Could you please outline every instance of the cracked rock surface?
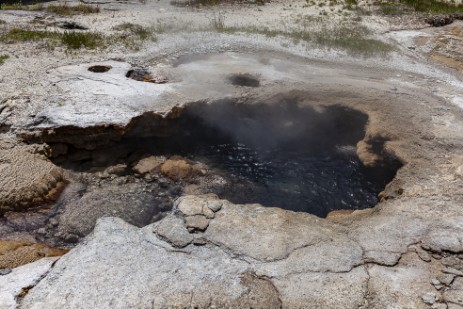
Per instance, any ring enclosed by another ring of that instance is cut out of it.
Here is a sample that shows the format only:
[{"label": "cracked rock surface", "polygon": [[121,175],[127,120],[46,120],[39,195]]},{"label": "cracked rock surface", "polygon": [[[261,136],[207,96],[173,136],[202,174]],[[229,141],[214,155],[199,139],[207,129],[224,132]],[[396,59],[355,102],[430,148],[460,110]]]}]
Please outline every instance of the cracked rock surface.
[{"label": "cracked rock surface", "polygon": [[[463,255],[442,250],[447,244],[435,241],[443,247],[431,249],[425,243],[430,228],[443,223],[438,220],[418,219],[411,224],[403,224],[402,215],[373,215],[370,220],[349,230],[344,226],[303,213],[296,213],[254,205],[236,205],[212,195],[181,197],[176,201],[174,211],[163,220],[142,228],[136,228],[117,218],[100,218],[94,231],[88,238],[60,260],[47,276],[25,296],[20,308],[43,308],[69,306],[73,308],[105,307],[120,308],[198,307],[237,308],[299,308],[310,304],[315,308],[386,308],[391,305],[400,308],[421,308],[450,304],[457,306],[461,304],[463,269]],[[357,236],[367,227],[378,233],[385,233],[383,225],[389,225],[392,236],[409,233],[411,237],[386,237],[390,242],[373,243],[370,239]],[[190,218],[200,218],[208,222],[206,229],[188,229]]]}]

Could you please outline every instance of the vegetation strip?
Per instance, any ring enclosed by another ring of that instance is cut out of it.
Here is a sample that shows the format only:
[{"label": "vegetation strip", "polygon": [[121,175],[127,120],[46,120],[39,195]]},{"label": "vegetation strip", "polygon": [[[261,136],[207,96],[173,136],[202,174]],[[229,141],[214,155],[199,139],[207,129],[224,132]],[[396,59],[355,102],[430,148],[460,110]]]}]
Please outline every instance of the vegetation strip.
[{"label": "vegetation strip", "polygon": [[20,3],[15,4],[0,4],[0,10],[13,10],[36,11],[45,11],[56,14],[61,15],[66,15],[68,16],[78,14],[91,14],[100,12],[100,8],[97,6],[93,6],[80,3],[79,5],[72,6],[65,4],[55,5],[51,5],[45,6],[42,4],[24,5]]},{"label": "vegetation strip", "polygon": [[219,32],[231,34],[237,33],[254,34],[263,35],[267,37],[274,37],[279,36],[289,38],[296,44],[303,42],[311,43],[321,47],[332,49],[339,49],[344,50],[348,55],[369,57],[377,55],[386,55],[395,49],[393,46],[385,42],[369,37],[370,32],[366,27],[358,26],[351,28],[342,25],[336,28],[330,29],[326,27],[316,30],[308,30],[290,32],[253,27],[230,27],[226,25],[221,17],[217,17],[211,21],[212,28]]},{"label": "vegetation strip", "polygon": [[114,27],[122,32],[118,35],[106,36],[100,33],[96,32],[65,31],[64,33],[54,31],[32,30],[17,28],[12,29],[0,36],[0,42],[10,44],[25,42],[48,41],[50,49],[59,45],[63,45],[70,49],[78,49],[82,48],[93,49],[104,49],[112,45],[119,44],[123,45],[127,48],[138,49],[143,41],[150,39],[156,41],[153,29],[147,28],[134,24],[122,24],[122,25]]}]

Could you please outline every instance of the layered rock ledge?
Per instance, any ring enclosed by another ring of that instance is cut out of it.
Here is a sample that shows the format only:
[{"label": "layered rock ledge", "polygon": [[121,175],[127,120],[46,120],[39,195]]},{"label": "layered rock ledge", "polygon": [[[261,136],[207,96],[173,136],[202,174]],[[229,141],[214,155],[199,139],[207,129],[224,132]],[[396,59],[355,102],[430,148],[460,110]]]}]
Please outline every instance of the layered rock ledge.
[{"label": "layered rock ledge", "polygon": [[163,307],[184,308],[188,307],[207,308],[299,308],[309,305],[314,308],[384,308],[390,305],[405,308],[427,308],[432,303],[436,309],[445,303],[457,306],[461,304],[463,269],[462,215],[437,218],[425,214],[414,216],[408,212],[419,205],[405,201],[401,204],[402,212],[375,214],[347,227],[303,213],[297,213],[254,205],[235,205],[211,195],[203,196],[186,196],[177,200],[173,213],[158,222],[140,229],[115,218],[100,219],[93,233],[82,243],[58,261],[48,275],[24,297],[21,308],[44,308],[68,306],[74,308],[158,308]]}]

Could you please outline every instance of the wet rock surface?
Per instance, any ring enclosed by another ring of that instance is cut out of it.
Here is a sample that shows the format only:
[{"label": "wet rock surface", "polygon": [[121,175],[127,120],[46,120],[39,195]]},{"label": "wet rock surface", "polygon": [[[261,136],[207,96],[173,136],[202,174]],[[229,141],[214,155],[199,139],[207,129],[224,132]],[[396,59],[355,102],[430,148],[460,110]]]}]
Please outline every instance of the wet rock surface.
[{"label": "wet rock surface", "polygon": [[[72,247],[84,236],[88,235],[92,230],[98,217],[118,216],[135,225],[141,227],[158,220],[162,217],[162,212],[171,209],[173,198],[181,194],[180,187],[168,179],[154,179],[140,175],[139,177],[131,176],[117,176],[121,170],[120,166],[114,166],[96,173],[79,173],[70,177],[70,183],[63,191],[56,203],[39,209],[33,209],[22,212],[7,212],[1,219],[0,236],[4,239],[17,241],[42,242],[51,246],[66,247]],[[115,169],[116,174],[108,173],[108,169],[112,173]],[[127,170],[126,166],[121,169]]]}]

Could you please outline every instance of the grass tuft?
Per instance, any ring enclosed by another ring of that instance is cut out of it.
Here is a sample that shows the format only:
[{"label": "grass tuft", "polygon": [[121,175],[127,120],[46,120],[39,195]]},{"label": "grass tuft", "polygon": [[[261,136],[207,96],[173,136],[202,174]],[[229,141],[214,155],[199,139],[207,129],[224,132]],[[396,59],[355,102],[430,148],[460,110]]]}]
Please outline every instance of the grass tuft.
[{"label": "grass tuft", "polygon": [[226,32],[227,28],[225,25],[224,15],[218,15],[213,17],[210,21],[211,27],[215,30],[221,32]]},{"label": "grass tuft", "polygon": [[123,44],[127,48],[133,50],[138,50],[141,48],[143,41],[150,40],[154,42],[158,40],[154,33],[156,31],[154,27],[144,27],[140,25],[131,23],[124,23],[113,27],[113,30],[119,31],[123,32],[112,37],[112,44]]},{"label": "grass tuft", "polygon": [[55,39],[59,38],[60,34],[55,32],[44,31],[28,30],[17,28],[13,28],[6,33],[0,36],[0,41],[6,43],[28,42],[31,41],[38,41],[46,39]]},{"label": "grass tuft", "polygon": [[113,30],[126,32],[128,34],[136,36],[139,39],[143,41],[149,39],[153,39],[154,37],[153,32],[154,30],[137,24],[129,23],[124,23],[113,27]]},{"label": "grass tuft", "polygon": [[0,55],[0,65],[3,65],[8,58],[9,60],[9,55],[5,55],[7,54],[3,55]]},{"label": "grass tuft", "polygon": [[78,14],[90,14],[99,13],[101,9],[97,6],[92,6],[80,3],[76,6],[70,6],[66,4],[62,5],[50,5],[45,9],[49,12],[54,13],[60,15],[69,15],[67,16]]},{"label": "grass tuft", "polygon": [[90,49],[95,49],[99,47],[105,48],[105,39],[101,34],[93,32],[64,32],[61,39],[62,43],[69,49],[79,49],[83,47]]},{"label": "grass tuft", "polygon": [[0,36],[0,42],[10,44],[22,42],[49,41],[49,46],[62,45],[66,46],[69,49],[76,49],[85,48],[89,49],[104,48],[106,47],[107,38],[98,33],[92,32],[63,32],[65,33],[47,31],[27,30],[15,28]]}]

